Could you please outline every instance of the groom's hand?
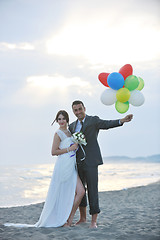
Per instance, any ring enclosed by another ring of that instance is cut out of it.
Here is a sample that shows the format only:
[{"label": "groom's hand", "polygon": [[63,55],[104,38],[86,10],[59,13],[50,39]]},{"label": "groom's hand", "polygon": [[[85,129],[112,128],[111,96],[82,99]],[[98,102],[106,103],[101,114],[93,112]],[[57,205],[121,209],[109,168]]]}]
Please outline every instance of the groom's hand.
[{"label": "groom's hand", "polygon": [[120,120],[120,121],[122,124],[126,122],[130,122],[132,120],[133,116],[133,114],[130,114],[125,117],[121,119]]}]

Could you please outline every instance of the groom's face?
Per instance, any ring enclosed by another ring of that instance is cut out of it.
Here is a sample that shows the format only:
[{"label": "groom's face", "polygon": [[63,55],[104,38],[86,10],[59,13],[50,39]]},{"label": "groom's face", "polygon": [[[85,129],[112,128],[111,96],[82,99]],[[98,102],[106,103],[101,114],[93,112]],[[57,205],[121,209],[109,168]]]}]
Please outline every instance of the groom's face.
[{"label": "groom's face", "polygon": [[80,122],[81,121],[85,118],[85,110],[86,110],[84,106],[81,104],[76,104],[78,105],[73,105],[72,110],[73,108],[73,112]]}]

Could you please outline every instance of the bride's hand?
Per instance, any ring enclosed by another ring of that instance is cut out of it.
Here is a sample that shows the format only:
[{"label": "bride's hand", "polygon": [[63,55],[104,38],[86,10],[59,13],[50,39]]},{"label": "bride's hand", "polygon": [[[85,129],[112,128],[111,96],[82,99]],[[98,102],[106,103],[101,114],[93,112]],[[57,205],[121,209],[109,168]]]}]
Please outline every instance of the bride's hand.
[{"label": "bride's hand", "polygon": [[75,143],[69,147],[69,151],[73,151],[77,149],[78,148],[78,144],[76,143]]}]

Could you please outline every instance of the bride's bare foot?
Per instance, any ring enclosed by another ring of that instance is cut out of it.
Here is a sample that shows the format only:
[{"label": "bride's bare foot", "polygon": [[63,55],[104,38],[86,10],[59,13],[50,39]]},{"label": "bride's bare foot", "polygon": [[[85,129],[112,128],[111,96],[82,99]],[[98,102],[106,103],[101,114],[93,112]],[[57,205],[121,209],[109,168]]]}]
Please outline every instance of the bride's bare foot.
[{"label": "bride's bare foot", "polygon": [[86,223],[86,219],[80,219],[79,221],[74,224],[77,225],[78,225],[82,223]]},{"label": "bride's bare foot", "polygon": [[70,227],[69,223],[68,222],[64,224],[63,227]]}]

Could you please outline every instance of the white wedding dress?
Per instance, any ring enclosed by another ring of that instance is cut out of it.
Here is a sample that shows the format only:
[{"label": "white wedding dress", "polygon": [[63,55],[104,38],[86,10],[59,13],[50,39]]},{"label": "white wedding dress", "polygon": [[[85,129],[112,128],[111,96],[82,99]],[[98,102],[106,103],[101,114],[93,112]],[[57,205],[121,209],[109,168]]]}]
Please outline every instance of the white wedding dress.
[{"label": "white wedding dress", "polygon": [[[47,196],[43,209],[38,222],[34,225],[15,223],[5,223],[4,226],[25,227],[58,227],[62,226],[66,223],[69,216],[71,212],[74,200],[77,181],[77,171],[75,166],[76,164],[76,156],[75,152],[70,152],[58,156],[55,165],[52,177]],[[73,143],[71,137],[67,137],[65,133],[59,129],[57,132],[61,140],[59,148],[61,149],[69,147]]]}]

